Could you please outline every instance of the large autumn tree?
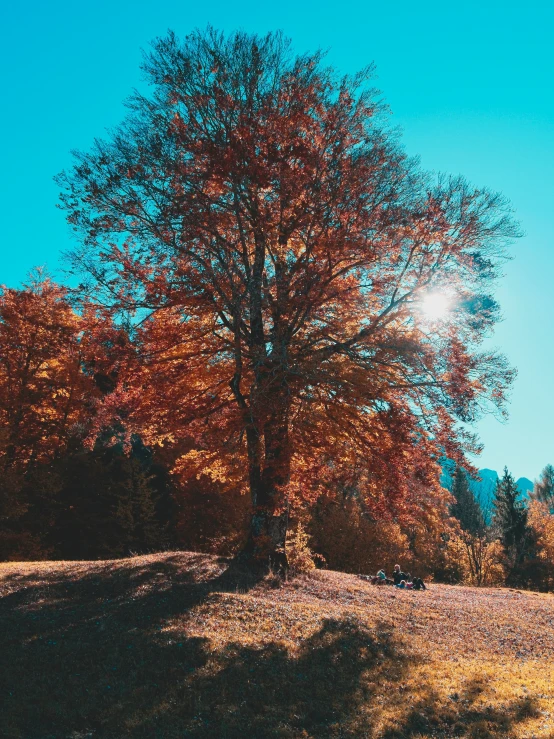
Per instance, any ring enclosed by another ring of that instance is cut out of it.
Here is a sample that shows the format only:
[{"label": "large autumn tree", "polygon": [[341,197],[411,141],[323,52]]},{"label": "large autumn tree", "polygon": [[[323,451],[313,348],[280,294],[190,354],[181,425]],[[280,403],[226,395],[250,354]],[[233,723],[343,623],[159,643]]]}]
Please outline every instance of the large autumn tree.
[{"label": "large autumn tree", "polygon": [[[248,553],[282,563],[290,495],[307,495],[327,480],[348,478],[354,467],[369,496],[394,498],[414,478],[430,483],[437,470],[432,461],[440,452],[459,458],[466,440],[455,427],[458,420],[469,422],[490,406],[501,410],[512,374],[501,356],[478,348],[497,316],[497,305],[489,293],[507,243],[517,233],[503,198],[454,177],[428,177],[405,155],[391,132],[377,94],[368,86],[369,72],[341,77],[317,53],[294,56],[289,42],[278,33],[261,37],[238,33],[226,36],[210,28],[179,40],[172,33],[154,42],[142,65],[152,91],[131,97],[128,118],[105,140],[97,140],[90,151],[76,154],[74,169],[61,175],[62,203],[83,244],[72,256],[77,267],[95,278],[98,299],[118,310],[132,313],[137,351],[112,398],[112,408],[125,408],[125,424],[139,428],[148,442],[175,443],[185,436],[194,441],[177,466],[209,465],[223,478],[247,472],[254,507]],[[434,319],[422,309],[427,296],[446,295],[449,315]]]}]

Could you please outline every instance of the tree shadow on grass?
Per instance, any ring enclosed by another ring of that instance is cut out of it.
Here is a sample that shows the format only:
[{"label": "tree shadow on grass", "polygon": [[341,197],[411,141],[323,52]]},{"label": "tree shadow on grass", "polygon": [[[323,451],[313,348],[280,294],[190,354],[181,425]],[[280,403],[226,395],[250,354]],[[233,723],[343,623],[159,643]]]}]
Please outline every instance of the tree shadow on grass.
[{"label": "tree shadow on grass", "polygon": [[244,592],[255,585],[261,578],[230,561],[199,554],[177,554],[150,561],[142,559],[100,563],[88,568],[79,564],[27,574],[14,573],[3,578],[4,597],[0,598],[0,694],[3,700],[0,715],[0,737],[71,737],[70,730],[93,728],[95,736],[121,736],[119,732],[98,733],[103,725],[103,717],[120,698],[125,705],[130,700],[151,702],[150,695],[161,691],[166,682],[166,668],[181,679],[205,660],[201,640],[185,639],[175,651],[160,649],[157,638],[167,619],[184,615],[214,592]]},{"label": "tree shadow on grass", "polygon": [[153,561],[135,560],[120,560],[96,563],[90,571],[83,570],[79,563],[71,563],[68,569],[8,575],[2,580],[12,592],[2,598],[0,617],[7,617],[12,611],[46,623],[54,629],[57,622],[62,629],[65,625],[78,626],[96,619],[114,619],[126,624],[129,619],[140,621],[162,619],[185,613],[202,602],[213,592],[246,592],[261,581],[264,573],[252,572],[234,560],[193,553],[166,555]]},{"label": "tree shadow on grass", "polygon": [[153,561],[133,560],[92,570],[46,571],[38,583],[37,574],[7,578],[14,591],[0,599],[0,694],[2,698],[0,737],[8,739],[172,739],[302,737],[374,737],[381,706],[397,702],[398,724],[385,735],[389,739],[411,738],[432,730],[434,736],[510,737],[514,726],[535,710],[531,701],[488,711],[475,705],[484,687],[473,681],[452,708],[429,687],[423,687],[409,704],[401,690],[417,660],[388,625],[380,624],[371,629],[353,620],[327,620],[292,653],[279,641],[267,641],[263,644],[228,643],[221,651],[214,651],[208,640],[186,634],[186,617],[178,631],[164,630],[169,622],[212,596],[217,609],[217,592],[242,592],[253,586],[257,579],[204,555],[171,555]]},{"label": "tree shadow on grass", "polygon": [[260,648],[231,645],[227,652],[214,660],[206,674],[199,673],[189,683],[187,692],[182,693],[181,715],[187,720],[185,735],[198,739],[206,737],[307,737],[372,736],[372,722],[368,714],[362,721],[363,734],[359,734],[359,711],[371,700],[377,685],[385,680],[399,683],[407,673],[409,662],[405,655],[398,651],[390,631],[380,625],[370,630],[353,620],[324,620],[320,629],[302,643],[298,653],[292,654],[282,645],[275,643]]},{"label": "tree shadow on grass", "polygon": [[222,651],[215,651],[207,639],[186,635],[186,617],[177,631],[164,628],[210,596],[217,608],[217,592],[241,592],[255,584],[255,579],[213,565],[213,558],[180,555],[151,562],[101,566],[90,573],[78,568],[7,577],[12,592],[0,599],[0,654],[5,665],[0,676],[0,693],[3,697],[0,737],[29,739],[150,738],[252,737],[343,736],[352,718],[373,692],[361,677],[399,681],[408,668],[408,660],[395,646],[391,629],[385,626],[370,630],[353,621],[326,620],[293,654],[278,640],[254,645],[229,643]]}]

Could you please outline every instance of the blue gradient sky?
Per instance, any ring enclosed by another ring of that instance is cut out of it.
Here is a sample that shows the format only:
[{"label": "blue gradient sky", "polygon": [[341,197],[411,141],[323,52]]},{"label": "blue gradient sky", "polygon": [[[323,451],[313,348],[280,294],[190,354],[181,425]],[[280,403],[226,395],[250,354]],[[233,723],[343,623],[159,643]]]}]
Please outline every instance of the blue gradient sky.
[{"label": "blue gradient sky", "polygon": [[330,62],[343,71],[353,71],[373,61],[377,64],[378,84],[394,113],[393,121],[402,128],[407,152],[420,155],[425,168],[463,174],[476,184],[501,190],[512,202],[526,234],[515,247],[498,293],[505,319],[496,332],[494,344],[502,348],[519,371],[512,398],[510,421],[504,425],[490,418],[477,425],[486,447],[477,465],[500,470],[506,464],[516,476],[536,477],[545,463],[554,462],[553,322],[554,304],[554,66],[551,37],[554,20],[554,6],[549,2],[468,2],[455,4],[440,2],[312,2],[244,3],[102,0],[85,3],[45,0],[5,4],[0,19],[2,176],[1,181],[0,283],[16,286],[34,265],[46,264],[54,274],[60,266],[59,254],[71,243],[62,213],[55,208],[57,190],[51,177],[70,163],[70,149],[88,147],[92,139],[121,120],[125,96],[140,82],[140,48],[171,27],[180,35],[208,23],[227,31],[239,28],[259,32],[280,28],[293,39],[299,51],[328,48]]}]

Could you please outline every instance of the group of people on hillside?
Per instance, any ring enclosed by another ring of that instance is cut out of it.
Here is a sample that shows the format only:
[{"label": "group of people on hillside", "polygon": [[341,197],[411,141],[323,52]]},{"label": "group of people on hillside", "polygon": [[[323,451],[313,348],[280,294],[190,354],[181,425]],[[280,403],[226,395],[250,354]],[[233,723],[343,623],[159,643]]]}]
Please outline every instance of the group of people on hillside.
[{"label": "group of people on hillside", "polygon": [[405,573],[401,570],[400,565],[395,564],[392,578],[387,577],[384,569],[380,569],[376,576],[359,576],[375,585],[391,585],[401,589],[426,590],[425,582],[419,577],[412,577],[409,573]]}]

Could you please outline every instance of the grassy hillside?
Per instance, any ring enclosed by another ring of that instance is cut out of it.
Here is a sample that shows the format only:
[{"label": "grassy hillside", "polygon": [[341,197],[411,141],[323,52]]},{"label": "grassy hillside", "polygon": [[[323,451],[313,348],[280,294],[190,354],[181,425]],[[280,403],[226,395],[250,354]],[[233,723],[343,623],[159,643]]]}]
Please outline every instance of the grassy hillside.
[{"label": "grassy hillside", "polygon": [[295,579],[278,588],[268,581],[239,586],[226,572],[226,560],[190,553],[170,553],[109,562],[8,563],[0,565],[0,737],[26,739],[120,737],[173,739],[179,737],[371,737],[389,739],[404,737],[554,737],[554,597],[504,589],[488,590],[432,585],[426,593],[374,587],[350,575],[322,571]]}]

